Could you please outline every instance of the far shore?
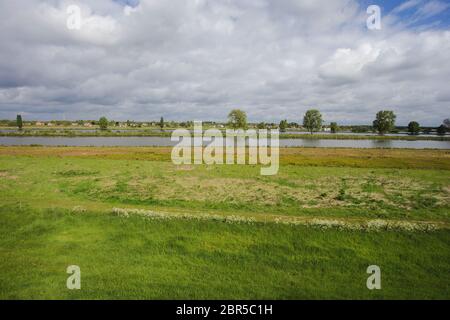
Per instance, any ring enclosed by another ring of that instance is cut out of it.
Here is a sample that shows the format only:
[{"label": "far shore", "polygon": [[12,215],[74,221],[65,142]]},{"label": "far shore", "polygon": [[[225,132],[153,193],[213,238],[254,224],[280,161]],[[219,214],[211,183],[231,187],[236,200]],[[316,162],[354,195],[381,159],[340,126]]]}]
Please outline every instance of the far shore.
[{"label": "far shore", "polygon": [[[20,131],[9,128],[0,128],[0,136],[7,137],[97,137],[170,137],[172,129],[159,130],[154,128],[150,129],[125,129],[121,128],[115,129],[102,130],[95,128],[86,129],[58,128],[51,129],[43,128],[26,128]],[[306,132],[282,132],[279,136],[280,139],[322,139],[345,140],[408,140],[412,141],[419,140],[442,141],[450,141],[450,136],[428,135],[376,135],[372,133],[335,133],[324,132],[311,134]],[[1,132],[2,129],[6,131]]]}]

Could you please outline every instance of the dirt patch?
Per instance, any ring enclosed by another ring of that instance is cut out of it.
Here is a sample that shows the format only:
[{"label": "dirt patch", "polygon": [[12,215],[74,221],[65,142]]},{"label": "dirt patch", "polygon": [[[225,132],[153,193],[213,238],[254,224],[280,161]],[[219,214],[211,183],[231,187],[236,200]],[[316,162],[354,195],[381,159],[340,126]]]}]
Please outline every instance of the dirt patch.
[{"label": "dirt patch", "polygon": [[18,177],[14,175],[12,175],[5,171],[0,171],[0,178],[13,180],[18,179]]}]

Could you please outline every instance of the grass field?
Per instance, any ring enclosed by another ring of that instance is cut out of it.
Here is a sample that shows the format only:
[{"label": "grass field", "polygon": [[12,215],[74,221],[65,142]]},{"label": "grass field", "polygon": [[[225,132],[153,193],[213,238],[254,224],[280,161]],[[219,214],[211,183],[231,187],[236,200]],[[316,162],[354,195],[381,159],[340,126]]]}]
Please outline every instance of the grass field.
[{"label": "grass field", "polygon": [[[170,148],[0,147],[0,214],[1,220],[0,259],[0,298],[212,298],[284,298],[362,298],[450,298],[450,151],[413,150],[285,148],[281,150],[279,175],[260,176],[258,166],[176,166],[170,163]],[[66,277],[65,268],[71,264],[79,265],[82,273],[82,290],[68,290],[65,285]],[[370,264],[380,265],[382,272],[382,291],[366,289],[366,269]],[[117,215],[117,208],[128,214]]]},{"label": "grass field", "polygon": [[[0,136],[21,137],[170,137],[172,132],[166,127],[164,132],[156,128],[147,129],[143,128],[137,129],[126,129],[122,128],[107,130],[94,129],[88,130],[79,129],[75,130],[69,127],[67,128],[60,128],[45,129],[39,128],[26,128],[20,131],[0,132]],[[281,132],[279,136],[282,139],[330,139],[337,140],[341,139],[350,140],[399,140],[414,141],[418,140],[441,141],[450,141],[450,137],[443,135],[429,135],[425,136],[411,135],[400,135],[396,136],[382,135],[352,134],[346,134],[318,133],[311,134],[307,132],[298,134],[298,133]],[[2,128],[5,129],[12,129],[10,128]]]}]

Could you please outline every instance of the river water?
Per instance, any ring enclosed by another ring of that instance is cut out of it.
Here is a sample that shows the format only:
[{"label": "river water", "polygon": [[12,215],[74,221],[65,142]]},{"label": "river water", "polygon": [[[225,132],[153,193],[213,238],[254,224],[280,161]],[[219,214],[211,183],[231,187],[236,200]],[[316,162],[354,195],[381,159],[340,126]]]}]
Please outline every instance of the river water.
[{"label": "river water", "polygon": [[[37,131],[35,132],[53,130],[57,132],[65,132],[67,131],[75,133],[91,133],[102,132],[98,129],[75,128],[77,129],[68,128],[70,129],[55,128],[27,128],[24,130],[31,131]],[[110,129],[111,132],[116,133],[130,133],[134,132],[138,133],[151,132],[172,132],[172,129],[163,129],[145,128],[147,129],[137,128],[139,129],[133,128],[135,129]],[[344,131],[333,133],[333,135],[343,135],[374,136],[378,135],[378,133],[372,132],[365,132],[359,133]],[[0,133],[20,133],[21,131],[17,129],[13,128],[7,129],[1,127]],[[295,131],[293,130],[284,132],[284,134],[300,135],[309,134],[309,132],[301,131]],[[408,132],[401,132],[399,133],[386,133],[385,136],[408,136]],[[436,136],[436,133],[432,133],[428,134],[421,133],[416,136],[419,137],[431,137]],[[319,131],[317,132],[312,132],[315,134],[330,134],[329,132]],[[446,133],[445,135],[450,137],[450,133]]]},{"label": "river water", "polygon": [[[169,137],[0,137],[0,145],[32,145],[55,146],[173,146],[177,142],[172,142]],[[442,141],[420,140],[411,141],[407,140],[350,140],[318,139],[280,139],[280,147],[335,147],[358,148],[400,148],[423,149],[450,149],[450,141]]]}]

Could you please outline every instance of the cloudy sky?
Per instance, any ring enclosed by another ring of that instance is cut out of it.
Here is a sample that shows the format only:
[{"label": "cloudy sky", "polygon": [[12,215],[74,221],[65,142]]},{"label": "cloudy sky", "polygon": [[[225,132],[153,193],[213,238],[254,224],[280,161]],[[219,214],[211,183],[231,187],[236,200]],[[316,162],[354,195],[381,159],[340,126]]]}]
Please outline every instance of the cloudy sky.
[{"label": "cloudy sky", "polygon": [[[415,120],[424,125],[437,125],[450,116],[450,0],[370,0],[91,0],[74,1],[56,0],[0,0],[0,118],[13,119],[19,112],[27,119],[96,119],[103,115],[115,120],[154,120],[162,116],[169,120],[224,120],[231,108],[240,108],[247,112],[250,120],[276,122],[282,119],[299,122],[307,109],[316,108],[322,111],[325,120],[346,124],[370,124],[379,109],[392,109],[397,113],[399,125]],[[382,8],[382,30],[368,30],[366,9],[372,3]],[[67,7],[74,4],[81,8],[82,25],[80,30],[67,29]]]}]

